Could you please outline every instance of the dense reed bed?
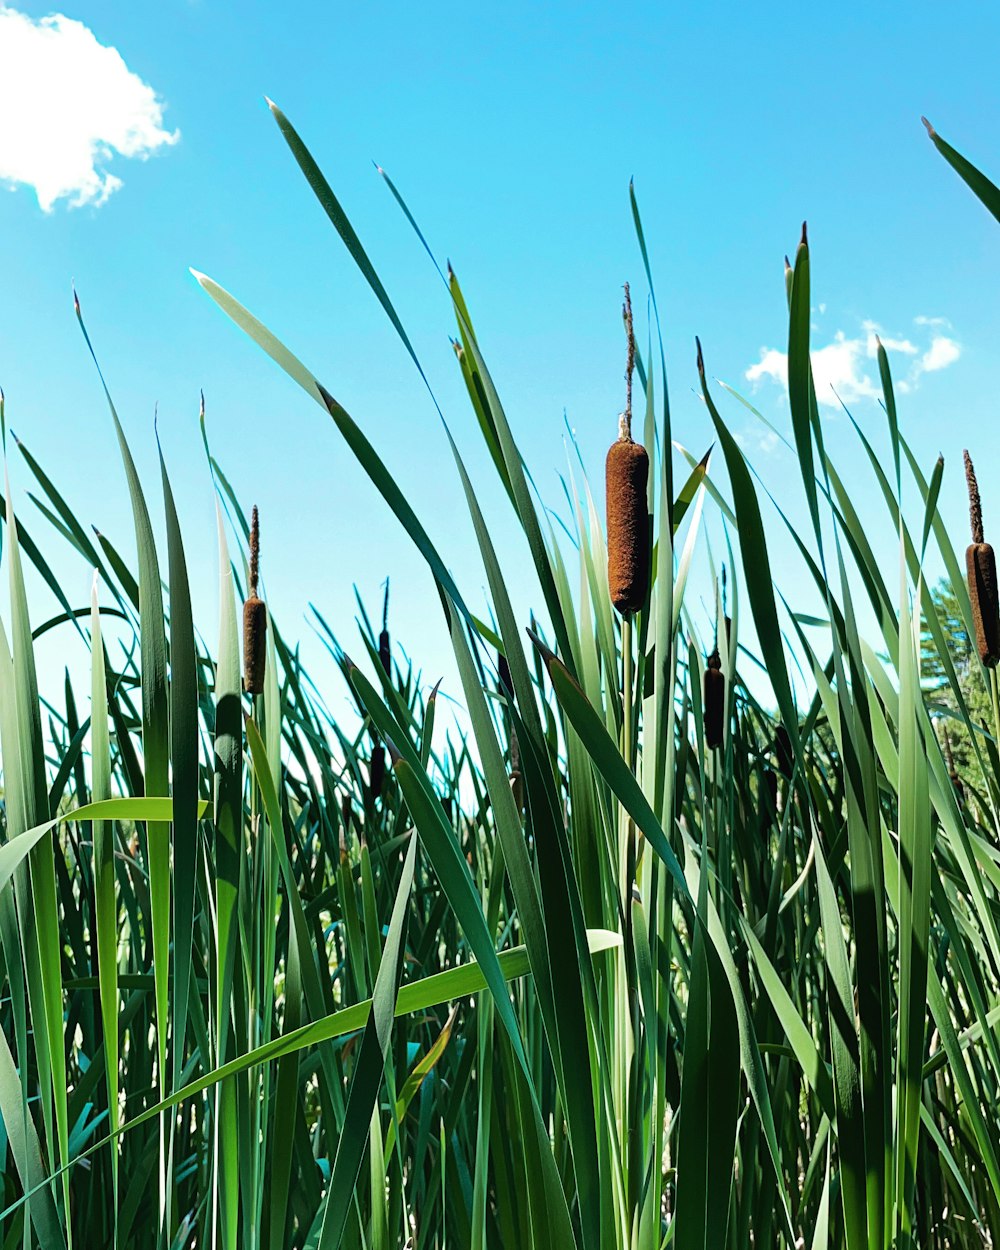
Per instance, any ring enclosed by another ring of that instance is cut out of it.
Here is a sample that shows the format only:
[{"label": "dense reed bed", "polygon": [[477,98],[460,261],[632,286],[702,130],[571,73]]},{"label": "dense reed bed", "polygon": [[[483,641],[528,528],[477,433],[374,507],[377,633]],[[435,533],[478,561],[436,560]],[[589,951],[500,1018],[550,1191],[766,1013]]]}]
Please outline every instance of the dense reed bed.
[{"label": "dense reed bed", "polygon": [[[140,480],[109,394],[135,533],[93,538],[23,443],[11,449],[4,541],[11,609],[0,631],[0,699],[4,832],[0,853],[2,1245],[102,1247],[534,1248],[538,1250],[981,1247],[1000,1241],[1000,780],[996,573],[976,492],[967,577],[937,502],[965,486],[940,460],[925,472],[899,428],[887,356],[879,349],[888,461],[858,426],[900,575],[891,583],[825,446],[809,359],[810,247],[805,232],[788,275],[790,424],[809,526],[791,533],[825,615],[804,617],[768,560],[768,534],[787,521],[766,497],[716,401],[699,345],[696,362],[712,452],[673,450],[664,356],[636,353],[628,302],[625,413],[608,457],[606,523],[575,463],[566,471],[567,539],[538,505],[455,273],[442,273],[455,311],[457,356],[476,423],[532,557],[538,615],[519,622],[508,597],[509,554],[496,548],[448,421],[444,429],[490,588],[491,621],[475,616],[375,446],[317,378],[220,285],[198,274],[206,292],[324,409],[432,572],[461,683],[462,721],[446,729],[420,674],[391,642],[388,586],[377,632],[359,602],[360,637],[345,649],[317,622],[360,714],[349,728],[334,721],[282,624],[268,613],[256,511],[250,524],[204,436],[218,503],[220,638],[208,648],[194,626],[184,547],[165,463],[159,485]],[[77,631],[91,644],[92,687],[39,702],[33,642],[49,630]],[[977,655],[974,679],[990,696],[993,722],[973,718],[923,572],[933,552]],[[273,114],[302,171],[410,353],[410,341],[352,226],[296,131],[276,107]],[[733,539],[707,631],[685,597],[706,508],[719,509]],[[67,542],[96,573],[91,605],[71,603],[45,561],[52,541]],[[32,563],[62,607],[52,620],[32,620],[22,562]],[[937,147],[999,216],[1000,193],[932,131]],[[797,704],[788,670],[793,653],[809,674],[807,699]],[[926,656],[933,655],[950,702],[924,691]],[[762,662],[771,693],[757,699],[741,674]],[[953,740],[973,762],[965,785],[952,764]],[[162,506],[167,543],[158,551],[151,514]]]}]

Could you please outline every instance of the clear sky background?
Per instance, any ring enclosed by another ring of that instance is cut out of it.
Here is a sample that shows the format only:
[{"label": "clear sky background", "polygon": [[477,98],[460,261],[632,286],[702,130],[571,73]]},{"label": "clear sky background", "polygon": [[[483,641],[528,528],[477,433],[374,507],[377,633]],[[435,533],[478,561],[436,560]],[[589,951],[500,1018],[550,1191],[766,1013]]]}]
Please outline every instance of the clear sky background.
[{"label": "clear sky background", "polygon": [[[1000,534],[996,370],[1000,325],[1000,230],[928,143],[920,115],[995,178],[1000,174],[1000,10],[989,4],[603,4],[276,4],[173,0],[154,5],[67,0],[58,8],[23,0],[0,17],[0,265],[0,371],[9,422],[80,514],[132,553],[129,502],[108,413],[72,313],[72,278],[156,513],[161,505],[153,433],[154,405],[184,529],[199,625],[215,639],[217,581],[213,497],[197,429],[198,389],[204,388],[212,445],[245,506],[261,505],[266,593],[286,635],[301,637],[337,710],[346,693],[305,619],[314,601],[351,650],[355,584],[374,612],[384,577],[391,576],[394,632],[432,679],[453,672],[437,599],[424,565],[324,414],[222,316],[189,275],[189,265],[209,273],[255,311],[326,383],[380,450],[475,607],[485,580],[439,422],[407,354],[300,175],[263,101],[271,95],[296,125],[334,186],[395,302],[471,467],[521,607],[541,602],[525,572],[528,554],[495,483],[447,341],[453,327],[448,296],[371,162],[382,164],[407,198],[437,255],[452,258],[510,420],[546,502],[561,509],[565,410],[596,486],[623,401],[620,287],[631,279],[644,338],[644,283],[627,198],[635,176],[665,332],[676,438],[700,455],[712,440],[707,415],[695,393],[694,334],[702,337],[709,374],[744,390],[781,429],[789,428],[780,359],[787,337],[782,261],[809,219],[817,379],[828,439],[867,526],[886,534],[885,509],[829,387],[833,382],[880,450],[886,447],[869,337],[875,324],[891,344],[903,427],[925,466],[946,455],[943,506],[960,548],[967,542],[961,447],[971,447],[983,483],[987,536]],[[793,460],[732,399],[721,404],[765,480],[801,521],[801,486]],[[15,455],[11,466],[18,509],[81,606],[89,600],[90,570],[63,549],[26,497],[30,476]],[[775,575],[793,600],[805,577],[773,518]],[[83,644],[66,630],[42,649],[46,675],[84,659]],[[40,587],[31,604],[36,622],[58,610]],[[710,506],[705,533],[718,547],[723,528]]]}]

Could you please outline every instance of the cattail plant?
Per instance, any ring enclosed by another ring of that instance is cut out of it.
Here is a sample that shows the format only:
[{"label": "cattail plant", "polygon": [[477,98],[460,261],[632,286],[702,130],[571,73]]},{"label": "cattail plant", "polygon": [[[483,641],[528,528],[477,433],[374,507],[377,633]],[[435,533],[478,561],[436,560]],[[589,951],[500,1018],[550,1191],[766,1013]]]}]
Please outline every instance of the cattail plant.
[{"label": "cattail plant", "polygon": [[[516,732],[512,724],[508,724],[508,731],[510,755],[510,783],[512,792],[519,811],[523,813],[524,803],[524,785],[521,767],[520,746]],[[500,690],[511,705],[514,700],[513,682],[508,661],[502,652],[498,652],[498,660],[497,664]]]},{"label": "cattail plant", "polygon": [[783,777],[790,779],[793,771],[794,759],[790,736],[786,727],[779,723],[776,730],[772,746],[777,768]]},{"label": "cattail plant", "polygon": [[609,449],[606,460],[606,503],[609,589],[612,604],[623,617],[638,611],[644,603],[649,583],[650,552],[649,518],[647,502],[648,455],[642,444],[633,441],[631,430],[632,410],[632,378],[635,361],[635,347],[629,286],[625,283],[624,315],[628,346],[626,377],[627,395],[625,411],[619,416],[619,436]]},{"label": "cattail plant", "polygon": [[963,452],[970,505],[970,517],[972,540],[966,552],[968,586],[975,627],[978,652],[983,664],[993,669],[1000,660],[1000,602],[998,592],[996,563],[993,547],[984,541],[981,501],[973,464],[967,450]]},{"label": "cattail plant", "polygon": [[265,604],[258,596],[259,562],[259,521],[257,505],[253,505],[250,538],[250,555],[249,588],[243,611],[244,667],[244,690],[255,697],[263,693],[266,662],[266,640],[267,616]]},{"label": "cattail plant", "polygon": [[708,659],[704,677],[703,693],[704,697],[704,722],[706,745],[713,750],[722,746],[724,732],[726,689],[726,680],[721,668],[721,659],[717,645]]}]

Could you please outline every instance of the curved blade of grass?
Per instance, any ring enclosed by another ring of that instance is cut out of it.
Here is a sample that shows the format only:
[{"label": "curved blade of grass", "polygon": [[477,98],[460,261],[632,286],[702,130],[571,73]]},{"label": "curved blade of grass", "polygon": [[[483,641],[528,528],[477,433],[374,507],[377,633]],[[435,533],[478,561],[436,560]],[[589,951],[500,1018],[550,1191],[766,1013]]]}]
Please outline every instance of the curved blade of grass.
[{"label": "curved blade of grass", "polygon": [[922,120],[935,147],[995,218],[1000,222],[1000,189],[977,168],[941,137],[924,117]]},{"label": "curved blade of grass", "polygon": [[170,683],[169,687],[171,778],[173,804],[173,921],[174,975],[172,1080],[175,1087],[181,1082],[192,962],[195,886],[198,852],[198,830],[197,813],[199,776],[198,681],[194,628],[186,561],[178,514],[161,450],[160,462],[167,530],[170,607]]}]

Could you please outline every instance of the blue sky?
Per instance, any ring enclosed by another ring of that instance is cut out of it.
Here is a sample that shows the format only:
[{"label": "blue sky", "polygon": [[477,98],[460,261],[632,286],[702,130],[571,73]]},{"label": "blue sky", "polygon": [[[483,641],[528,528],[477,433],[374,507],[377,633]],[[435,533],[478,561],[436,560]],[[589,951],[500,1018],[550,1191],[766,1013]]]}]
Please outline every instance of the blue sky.
[{"label": "blue sky", "polygon": [[[65,1],[55,9],[24,0],[0,11],[0,21],[61,13],[91,33],[57,22],[64,35],[116,49],[147,95],[100,56],[45,75],[49,48],[29,38],[41,61],[31,108],[0,87],[0,173],[19,180],[0,196],[0,372],[10,423],[80,513],[131,550],[127,494],[106,409],[71,311],[72,278],[152,500],[159,503],[152,421],[154,406],[183,521],[200,623],[214,638],[216,579],[213,503],[197,427],[198,390],[204,388],[213,447],[245,504],[260,503],[266,590],[285,631],[320,656],[303,617],[314,600],[350,647],[354,582],[372,606],[390,574],[397,633],[431,679],[452,671],[438,606],[425,567],[322,413],[216,310],[187,272],[192,264],[231,289],[306,361],[370,435],[474,603],[484,581],[440,427],[409,359],[298,172],[263,102],[265,93],[281,104],[328,175],[396,303],[478,483],[523,605],[540,599],[519,575],[527,556],[494,485],[447,341],[452,325],[447,295],[371,162],[383,164],[407,198],[436,253],[453,261],[513,427],[546,500],[559,507],[565,409],[595,483],[622,404],[621,282],[629,278],[641,307],[644,284],[628,206],[628,178],[636,178],[665,330],[676,438],[700,455],[712,438],[695,392],[693,335],[700,334],[710,374],[741,388],[784,429],[787,409],[776,356],[787,338],[782,263],[808,218],[812,248],[814,345],[861,423],[883,449],[883,418],[869,392],[877,374],[867,354],[871,323],[896,344],[892,368],[912,386],[900,399],[900,421],[925,465],[945,453],[944,506],[960,546],[966,541],[960,449],[967,443],[978,463],[991,535],[990,467],[1000,450],[991,367],[1000,333],[1000,231],[929,145],[919,114],[986,170],[1000,174],[999,10],[980,4],[870,6],[577,4],[479,6],[215,3],[211,0],[166,0],[157,6]],[[797,469],[733,401],[722,405],[766,481],[801,519]],[[827,438],[873,530],[885,516],[845,418],[826,405]],[[91,576],[32,515],[27,469],[13,461],[17,506],[82,605]],[[148,159],[113,154],[82,174],[73,134],[111,143],[116,100],[140,118],[127,141],[151,146]],[[793,591],[802,576],[786,542],[776,536],[776,576]],[[43,663],[72,662],[80,643],[51,641]],[[32,606],[39,621],[55,610],[40,588]],[[710,508],[706,531],[717,546],[722,527]],[[344,698],[331,666],[329,688],[335,709]],[[61,144],[31,142],[36,134],[58,133]]]}]

